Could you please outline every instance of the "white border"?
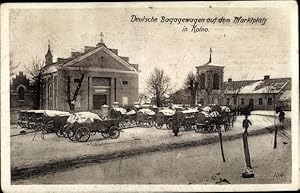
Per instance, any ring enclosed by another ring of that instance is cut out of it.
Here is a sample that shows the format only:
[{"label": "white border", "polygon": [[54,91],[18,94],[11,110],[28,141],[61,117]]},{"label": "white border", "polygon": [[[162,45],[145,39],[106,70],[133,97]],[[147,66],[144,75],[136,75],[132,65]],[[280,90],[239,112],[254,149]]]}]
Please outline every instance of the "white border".
[{"label": "white border", "polygon": [[[278,1],[254,2],[249,2],[238,2],[174,2],[122,3],[59,3],[32,4],[34,3],[1,4],[1,116],[1,184],[3,192],[39,192],[43,191],[50,192],[82,192],[101,191],[105,192],[128,191],[149,191],[153,192],[178,191],[244,191],[242,190],[250,191],[297,190],[299,182],[299,130],[299,80],[298,39],[298,18],[297,5],[296,1],[286,1],[282,2]],[[210,5],[214,7],[286,7],[290,8],[293,29],[291,29],[291,61],[293,74],[292,77],[292,154],[293,165],[292,178],[292,184],[257,184],[249,185],[245,184],[237,185],[135,185],[131,184],[127,185],[11,185],[10,174],[10,127],[9,84],[9,9],[13,8],[26,9],[56,8],[73,9],[79,9],[107,7],[120,8],[142,8],[151,6],[158,7],[207,7]]]}]

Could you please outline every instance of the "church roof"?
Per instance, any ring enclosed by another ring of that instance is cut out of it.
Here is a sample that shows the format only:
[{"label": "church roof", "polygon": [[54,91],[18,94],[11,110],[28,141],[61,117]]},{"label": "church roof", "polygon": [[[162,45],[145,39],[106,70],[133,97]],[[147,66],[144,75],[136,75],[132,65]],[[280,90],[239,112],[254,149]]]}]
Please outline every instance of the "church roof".
[{"label": "church roof", "polygon": [[85,59],[90,56],[99,52],[99,51],[103,51],[104,52],[116,60],[119,64],[123,65],[122,69],[126,69],[129,71],[138,72],[138,64],[133,64],[129,63],[129,58],[127,57],[120,56],[118,55],[118,51],[117,49],[113,49],[107,48],[105,44],[103,42],[99,42],[96,47],[89,46],[85,46],[84,48],[84,52],[71,52],[71,56],[67,58],[57,58],[57,61],[51,65],[67,66],[70,67],[74,66],[78,66],[80,61]]}]

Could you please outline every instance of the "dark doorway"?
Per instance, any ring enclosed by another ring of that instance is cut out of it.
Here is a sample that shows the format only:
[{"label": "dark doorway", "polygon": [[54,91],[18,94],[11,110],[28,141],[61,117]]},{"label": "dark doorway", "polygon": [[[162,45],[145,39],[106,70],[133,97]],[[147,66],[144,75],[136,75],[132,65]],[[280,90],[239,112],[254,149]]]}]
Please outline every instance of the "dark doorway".
[{"label": "dark doorway", "polygon": [[249,108],[252,112],[254,109],[254,100],[253,99],[249,99]]},{"label": "dark doorway", "polygon": [[104,94],[100,94],[102,95],[93,95],[93,109],[101,109],[101,106],[105,104],[107,104],[107,96]]}]

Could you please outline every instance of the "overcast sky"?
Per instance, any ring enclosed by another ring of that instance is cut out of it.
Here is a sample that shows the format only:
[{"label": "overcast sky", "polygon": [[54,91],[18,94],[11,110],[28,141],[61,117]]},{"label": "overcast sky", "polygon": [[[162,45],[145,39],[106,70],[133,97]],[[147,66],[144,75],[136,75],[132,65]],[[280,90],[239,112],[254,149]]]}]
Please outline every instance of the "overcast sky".
[{"label": "overcast sky", "polygon": [[[290,50],[290,21],[288,9],[279,8],[171,8],[103,8],[81,9],[21,9],[10,11],[10,53],[14,62],[21,62],[21,71],[24,65],[29,65],[32,59],[37,57],[43,60],[47,50],[48,39],[51,43],[52,52],[55,62],[57,57],[69,57],[71,51],[81,51],[86,46],[95,46],[99,40],[100,31],[104,33],[104,41],[107,47],[118,49],[120,56],[129,56],[129,62],[139,64],[140,72],[140,92],[145,88],[145,81],[152,70],[156,67],[165,69],[170,76],[175,89],[181,86],[186,75],[191,71],[195,71],[195,66],[202,65],[208,61],[210,46],[213,50],[212,59],[213,64],[225,66],[224,75],[224,81],[231,77],[235,80],[240,80],[242,76],[248,73],[249,79],[259,79],[268,74],[272,77],[291,77]],[[224,16],[228,18],[235,16],[245,16],[264,17],[268,19],[265,25],[241,24],[237,25],[229,24],[199,24],[197,25],[209,28],[209,32],[191,33],[193,32],[181,32],[184,25],[190,28],[190,24],[186,24],[142,23],[131,23],[130,18],[134,14],[140,17],[147,16],[162,17],[219,17]]]}]

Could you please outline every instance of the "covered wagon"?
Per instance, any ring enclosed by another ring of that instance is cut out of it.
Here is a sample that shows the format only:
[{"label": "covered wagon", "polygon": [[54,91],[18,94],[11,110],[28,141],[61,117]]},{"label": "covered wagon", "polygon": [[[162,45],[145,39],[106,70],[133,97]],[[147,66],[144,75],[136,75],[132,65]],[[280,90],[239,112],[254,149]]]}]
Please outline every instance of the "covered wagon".
[{"label": "covered wagon", "polygon": [[67,120],[68,124],[65,128],[65,132],[70,140],[76,140],[79,142],[87,142],[91,135],[98,133],[100,133],[105,138],[109,138],[114,139],[118,138],[120,134],[119,123],[120,122],[116,119],[110,119],[104,120],[101,118],[96,114],[89,112],[81,112],[71,115]]}]

